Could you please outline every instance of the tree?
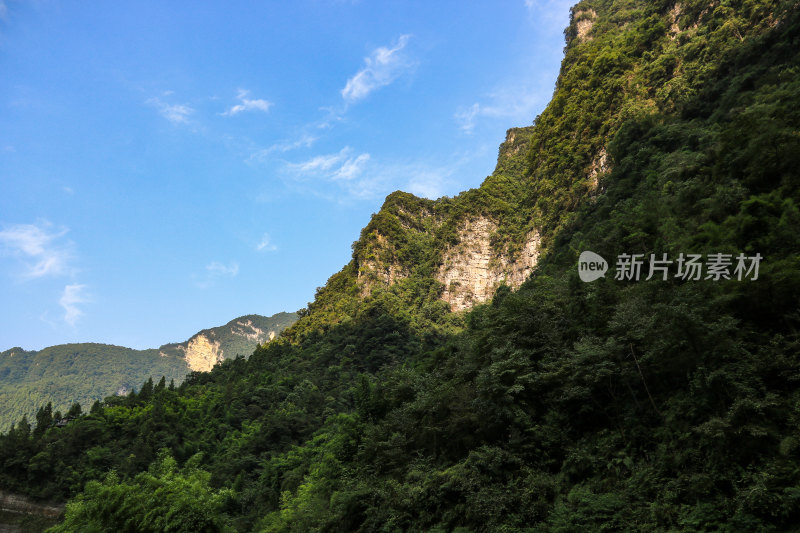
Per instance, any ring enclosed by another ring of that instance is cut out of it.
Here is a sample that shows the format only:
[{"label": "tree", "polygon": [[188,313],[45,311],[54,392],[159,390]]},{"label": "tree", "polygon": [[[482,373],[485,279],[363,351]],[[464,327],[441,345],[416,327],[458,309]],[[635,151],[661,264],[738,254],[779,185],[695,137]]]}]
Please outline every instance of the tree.
[{"label": "tree", "polygon": [[227,524],[226,518],[221,512],[223,505],[230,495],[228,490],[213,491],[209,485],[210,474],[197,468],[201,456],[191,458],[182,471],[165,448],[147,472],[140,473],[131,481],[122,481],[114,471],[109,472],[102,481],[90,481],[83,492],[67,505],[64,522],[50,529],[48,533],[64,533],[76,531],[93,532],[113,531],[120,533],[154,533],[165,532],[186,533],[205,532],[212,533],[233,531]]}]

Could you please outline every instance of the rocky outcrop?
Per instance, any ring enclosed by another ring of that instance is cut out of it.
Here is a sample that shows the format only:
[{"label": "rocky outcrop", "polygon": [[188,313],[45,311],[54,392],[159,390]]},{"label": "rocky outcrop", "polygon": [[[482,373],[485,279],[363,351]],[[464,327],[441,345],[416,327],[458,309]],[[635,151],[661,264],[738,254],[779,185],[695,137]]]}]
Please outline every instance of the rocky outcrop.
[{"label": "rocky outcrop", "polygon": [[187,341],[179,344],[162,345],[159,352],[162,357],[175,356],[182,358],[191,371],[209,371],[220,362],[240,356],[248,357],[258,345],[271,341],[286,327],[295,321],[295,313],[279,313],[270,317],[263,317],[259,315],[246,315],[233,320],[222,326],[202,330]]},{"label": "rocky outcrop", "polygon": [[186,347],[178,345],[178,349],[184,350],[184,357],[190,370],[206,372],[211,370],[216,364],[224,360],[224,355],[220,347],[220,343],[209,339],[203,334],[199,334],[191,339]]},{"label": "rocky outcrop", "polygon": [[[541,239],[538,231],[532,230],[525,235],[515,226],[521,218],[518,211],[530,209],[523,194],[531,179],[527,176],[529,149],[534,126],[508,129],[504,143],[499,146],[497,164],[493,173],[487,177],[480,189],[466,191],[453,198],[445,197],[432,200],[397,191],[387,197],[380,211],[374,215],[353,246],[353,268],[358,294],[361,298],[370,298],[378,288],[385,289],[399,285],[398,294],[406,294],[425,284],[417,285],[415,280],[435,280],[441,283],[440,297],[456,312],[491,298],[501,283],[516,289],[531,274],[539,258]],[[525,217],[532,226],[532,217]]]},{"label": "rocky outcrop", "polygon": [[539,234],[535,229],[527,234],[521,253],[514,258],[507,254],[497,254],[492,247],[492,237],[497,229],[497,224],[486,217],[478,217],[466,221],[459,231],[459,244],[446,250],[443,260],[436,277],[444,286],[441,298],[448,303],[454,312],[470,308],[475,304],[489,300],[493,295],[498,286],[504,283],[513,288],[518,288],[532,272],[538,261],[540,251],[541,239]]},{"label": "rocky outcrop", "polygon": [[257,342],[261,342],[266,338],[267,334],[253,324],[252,320],[246,319],[248,320],[237,320],[231,327],[231,333],[248,339]]},{"label": "rocky outcrop", "polygon": [[607,152],[605,148],[602,148],[593,160],[589,169],[589,188],[591,193],[603,192],[599,190],[599,183],[600,175],[607,173],[611,170],[610,162],[608,160]]},{"label": "rocky outcrop", "polygon": [[574,12],[574,17],[576,29],[576,35],[579,40],[591,40],[591,36],[590,33],[594,24],[594,21],[597,15],[593,9],[586,10],[582,10]]}]

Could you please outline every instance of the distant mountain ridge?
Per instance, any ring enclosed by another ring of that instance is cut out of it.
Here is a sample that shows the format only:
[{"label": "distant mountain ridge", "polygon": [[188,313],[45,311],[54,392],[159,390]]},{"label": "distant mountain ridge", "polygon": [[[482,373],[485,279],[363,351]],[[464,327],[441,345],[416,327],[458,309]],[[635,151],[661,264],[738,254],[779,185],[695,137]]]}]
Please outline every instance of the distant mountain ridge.
[{"label": "distant mountain ridge", "polygon": [[29,351],[16,347],[0,352],[0,431],[5,431],[25,414],[30,421],[38,408],[51,401],[54,411],[66,411],[75,403],[80,403],[85,410],[96,400],[135,389],[150,377],[157,381],[162,376],[179,384],[190,371],[208,371],[221,361],[239,356],[249,356],[257,346],[272,339],[296,320],[297,314],[281,312],[270,317],[251,315],[239,317],[222,326],[202,330],[184,342],[164,345],[157,349],[137,350],[119,346],[95,343],[80,343],[51,346],[38,351]]},{"label": "distant mountain ridge", "polygon": [[159,356],[164,357],[181,357],[191,371],[210,371],[214,365],[226,359],[230,359],[240,355],[246,357],[250,355],[257,345],[275,338],[281,331],[295,322],[297,318],[296,313],[287,313],[283,312],[267,317],[256,315],[245,315],[235,319],[222,326],[202,330],[183,343],[165,344],[159,348]]}]

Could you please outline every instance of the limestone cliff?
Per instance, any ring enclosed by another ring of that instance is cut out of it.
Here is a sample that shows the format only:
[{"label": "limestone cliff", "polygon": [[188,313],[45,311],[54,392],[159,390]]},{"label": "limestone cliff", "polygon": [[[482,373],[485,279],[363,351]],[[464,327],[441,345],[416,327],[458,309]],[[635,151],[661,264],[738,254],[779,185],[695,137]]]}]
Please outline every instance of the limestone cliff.
[{"label": "limestone cliff", "polygon": [[203,334],[199,334],[191,339],[185,347],[180,345],[176,348],[184,352],[184,357],[190,370],[195,371],[209,371],[218,363],[224,360],[224,355],[220,348],[219,342],[210,340]]},{"label": "limestone cliff", "polygon": [[445,285],[440,297],[455,311],[467,309],[476,303],[487,301],[492,297],[497,287],[504,283],[513,288],[518,288],[529,276],[538,262],[541,239],[537,230],[531,230],[526,236],[521,253],[516,256],[495,253],[491,245],[493,235],[497,232],[497,224],[491,219],[484,217],[467,220],[459,229],[458,236],[459,243],[445,251],[443,261],[437,272],[436,279]]},{"label": "limestone cliff", "polygon": [[[414,276],[432,277],[440,284],[439,297],[454,311],[460,311],[491,298],[498,286],[504,283],[516,289],[533,271],[540,255],[541,239],[539,231],[533,227],[509,235],[507,223],[501,231],[501,225],[511,216],[518,216],[520,212],[469,209],[474,203],[487,204],[498,199],[508,203],[515,202],[513,185],[524,173],[524,160],[531,128],[511,128],[499,149],[497,168],[481,188],[465,192],[455,198],[441,198],[434,201],[417,198],[405,193],[396,192],[389,196],[381,210],[362,233],[361,239],[354,247],[354,259],[357,270],[357,284],[362,298],[370,296],[376,287],[387,288],[399,281]],[[487,192],[493,197],[486,200]]]},{"label": "limestone cliff", "polygon": [[250,355],[257,345],[273,340],[281,331],[293,323],[298,315],[294,313],[280,313],[269,317],[265,317],[258,315],[246,315],[233,320],[223,326],[202,330],[183,343],[165,345],[160,348],[160,354],[164,356],[177,353],[183,358],[191,371],[209,371],[217,364],[226,359],[242,356],[246,357]]}]

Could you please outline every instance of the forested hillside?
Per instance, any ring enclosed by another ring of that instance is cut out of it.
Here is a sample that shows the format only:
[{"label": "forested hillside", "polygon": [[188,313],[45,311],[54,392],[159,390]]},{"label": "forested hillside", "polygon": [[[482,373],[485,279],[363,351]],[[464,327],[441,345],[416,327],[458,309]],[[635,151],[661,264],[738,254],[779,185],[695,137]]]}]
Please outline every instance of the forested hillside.
[{"label": "forested hillside", "polygon": [[[108,399],[65,427],[18,425],[0,438],[0,487],[42,498],[70,499],[61,531],[786,531],[800,523],[800,337],[800,133],[800,10],[795,2],[586,0],[573,7],[561,73],[551,102],[530,128],[511,131],[500,153],[497,171],[478,189],[434,202],[399,193],[391,195],[354,244],[353,261],[329,280],[293,327],[246,359],[227,360],[209,373],[193,373],[177,388],[149,381],[134,395]],[[493,298],[483,304],[441,281],[468,242],[483,244],[478,227],[486,229],[499,266]],[[759,273],[737,279],[734,260],[726,276],[678,276],[680,254],[761,256]],[[672,259],[667,275],[625,279],[615,261],[623,253]],[[612,270],[595,282],[580,281],[577,257],[586,249],[607,258]],[[536,266],[516,291],[512,276],[534,242]],[[454,313],[455,303],[470,301],[471,311]]]},{"label": "forested hillside", "polygon": [[118,394],[123,395],[141,386],[144,381],[164,376],[167,382],[181,383],[191,370],[208,370],[221,360],[249,355],[258,344],[271,340],[297,319],[296,313],[279,313],[270,317],[248,315],[237,318],[222,326],[203,330],[184,342],[165,345],[158,349],[138,350],[117,346],[93,343],[56,345],[37,351],[26,351],[20,348],[13,348],[0,353],[0,431],[6,431],[24,416],[32,422],[38,409],[50,403],[52,415],[64,415],[77,404],[87,407],[107,396]]}]

